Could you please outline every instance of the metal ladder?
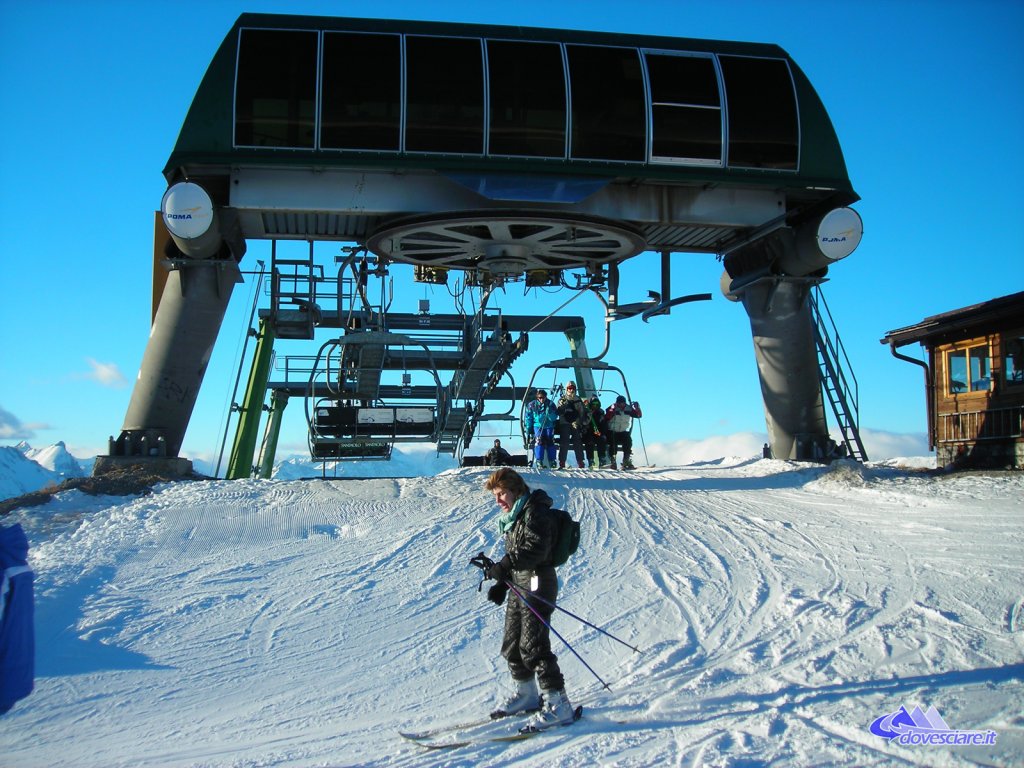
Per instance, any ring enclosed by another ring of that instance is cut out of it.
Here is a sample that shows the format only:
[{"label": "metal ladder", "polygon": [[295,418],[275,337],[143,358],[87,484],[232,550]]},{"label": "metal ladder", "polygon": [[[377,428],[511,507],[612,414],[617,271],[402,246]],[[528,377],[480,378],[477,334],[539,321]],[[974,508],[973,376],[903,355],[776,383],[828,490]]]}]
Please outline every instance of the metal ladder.
[{"label": "metal ladder", "polygon": [[859,392],[856,378],[819,285],[814,285],[807,296],[811,312],[822,388],[831,406],[849,456],[857,461],[864,462],[868,459],[859,431]]},{"label": "metal ladder", "polygon": [[277,253],[277,240],[272,242],[271,287],[271,317],[277,338],[313,340],[315,327],[320,323],[317,289],[317,284],[323,282],[322,270],[313,261],[313,242],[309,242],[309,255],[303,259],[280,258]]}]

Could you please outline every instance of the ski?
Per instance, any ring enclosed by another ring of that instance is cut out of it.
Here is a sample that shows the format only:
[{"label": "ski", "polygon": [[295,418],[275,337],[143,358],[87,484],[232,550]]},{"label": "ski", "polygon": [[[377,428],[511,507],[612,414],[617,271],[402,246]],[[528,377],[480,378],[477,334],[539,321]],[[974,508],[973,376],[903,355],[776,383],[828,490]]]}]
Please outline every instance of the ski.
[{"label": "ski", "polygon": [[443,735],[449,733],[454,733],[465,730],[481,727],[495,721],[489,718],[462,722],[455,724],[440,726],[426,730],[417,732],[409,732],[399,731],[399,735],[406,739],[417,742]]},{"label": "ski", "polygon": [[538,712],[538,707],[518,713],[514,713],[496,716],[492,715],[484,718],[453,724],[440,726],[417,732],[405,732],[399,731],[399,735],[411,741],[420,741],[438,736],[461,731],[474,729],[512,717],[522,717]]},{"label": "ski", "polygon": [[[522,729],[515,733],[492,736],[473,737],[454,741],[430,741],[428,737],[424,739],[412,739],[418,746],[430,750],[448,750],[462,748],[476,744],[491,743],[503,743],[523,741],[539,735],[553,731],[558,727],[565,727],[571,723],[542,730],[528,730]],[[583,707],[578,705],[573,712],[573,723],[582,718]]]}]

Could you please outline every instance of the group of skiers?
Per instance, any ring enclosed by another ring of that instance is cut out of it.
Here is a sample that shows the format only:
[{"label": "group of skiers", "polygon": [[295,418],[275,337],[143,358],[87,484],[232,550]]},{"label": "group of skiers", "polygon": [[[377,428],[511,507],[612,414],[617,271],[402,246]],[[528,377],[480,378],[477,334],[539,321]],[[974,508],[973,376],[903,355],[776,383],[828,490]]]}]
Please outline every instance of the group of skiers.
[{"label": "group of skiers", "polygon": [[637,401],[628,404],[625,396],[619,395],[614,403],[605,410],[597,396],[586,399],[580,397],[575,382],[570,381],[565,384],[563,393],[556,404],[549,399],[545,390],[538,388],[535,399],[527,405],[524,415],[525,432],[532,443],[533,467],[565,469],[570,447],[574,453],[577,467],[618,469],[620,465],[616,462],[617,452],[622,451],[621,469],[633,469],[631,428],[633,419],[643,416]]}]

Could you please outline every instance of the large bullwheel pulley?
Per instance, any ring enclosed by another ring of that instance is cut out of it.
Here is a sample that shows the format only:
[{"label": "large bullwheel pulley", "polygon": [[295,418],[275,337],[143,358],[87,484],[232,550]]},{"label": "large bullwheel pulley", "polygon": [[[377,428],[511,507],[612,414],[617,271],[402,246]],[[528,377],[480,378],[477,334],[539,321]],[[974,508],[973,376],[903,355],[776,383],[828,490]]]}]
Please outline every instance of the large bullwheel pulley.
[{"label": "large bullwheel pulley", "polygon": [[388,223],[367,239],[367,247],[375,254],[393,261],[447,270],[484,270],[498,277],[513,277],[535,270],[560,270],[584,267],[594,267],[634,256],[645,248],[645,241],[639,233],[620,224],[603,220],[526,211],[510,212],[479,212],[408,218]]}]

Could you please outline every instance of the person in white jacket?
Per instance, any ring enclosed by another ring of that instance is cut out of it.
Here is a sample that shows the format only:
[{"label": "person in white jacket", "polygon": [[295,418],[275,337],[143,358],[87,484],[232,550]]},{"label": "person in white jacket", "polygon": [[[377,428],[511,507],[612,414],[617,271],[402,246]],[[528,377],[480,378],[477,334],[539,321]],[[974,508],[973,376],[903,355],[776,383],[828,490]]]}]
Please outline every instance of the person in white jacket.
[{"label": "person in white jacket", "polygon": [[621,449],[623,453],[621,468],[628,470],[635,468],[631,459],[632,446],[631,429],[633,418],[642,418],[642,413],[638,402],[627,403],[625,396],[619,395],[614,404],[607,409],[606,416],[609,432],[609,451],[612,469],[617,468],[616,461],[617,452]]}]

